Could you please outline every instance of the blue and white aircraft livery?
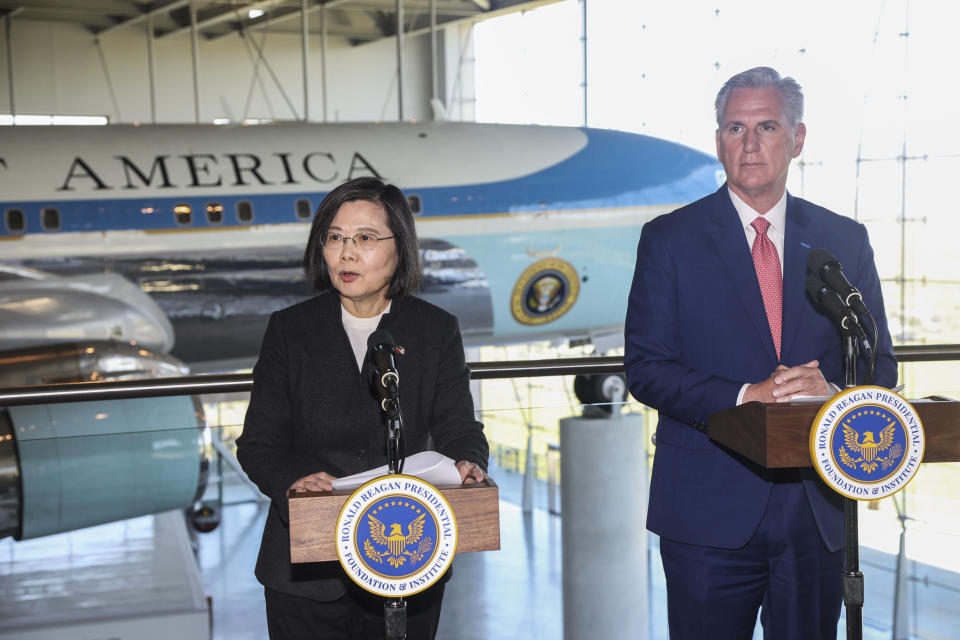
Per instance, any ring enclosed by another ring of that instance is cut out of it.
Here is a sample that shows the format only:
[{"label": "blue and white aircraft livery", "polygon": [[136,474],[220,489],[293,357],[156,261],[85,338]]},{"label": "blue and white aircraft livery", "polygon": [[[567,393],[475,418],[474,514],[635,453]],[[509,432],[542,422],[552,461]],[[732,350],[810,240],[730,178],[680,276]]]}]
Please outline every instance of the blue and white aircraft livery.
[{"label": "blue and white aircraft livery", "polygon": [[0,350],[84,340],[131,341],[172,354],[202,370],[252,364],[270,312],[310,296],[302,272],[302,254],[313,214],[323,196],[342,181],[362,175],[376,175],[403,188],[415,213],[426,275],[420,295],[456,314],[468,346],[549,337],[589,338],[620,337],[640,227],[648,219],[713,192],[724,177],[714,157],[664,140],[609,130],[455,123],[285,124],[246,127],[184,126],[8,127],[0,140]]}]

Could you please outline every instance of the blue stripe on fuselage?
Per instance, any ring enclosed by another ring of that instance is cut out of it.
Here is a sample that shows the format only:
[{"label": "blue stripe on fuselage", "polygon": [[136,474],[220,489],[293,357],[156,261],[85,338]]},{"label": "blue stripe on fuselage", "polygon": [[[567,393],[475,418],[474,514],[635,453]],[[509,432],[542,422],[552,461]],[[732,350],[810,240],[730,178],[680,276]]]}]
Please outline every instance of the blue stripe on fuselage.
[{"label": "blue stripe on fuselage", "polygon": [[[655,138],[610,130],[584,129],[589,143],[580,151],[555,165],[522,177],[489,183],[425,188],[399,184],[408,195],[417,194],[423,204],[422,218],[527,211],[661,205],[690,202],[716,190],[720,165],[711,156],[684,146]],[[61,199],[46,201],[0,202],[0,210],[22,209],[26,215],[25,233],[42,233],[39,210],[50,205],[61,211],[61,232],[211,228],[241,224],[276,224],[306,222],[296,217],[294,202],[306,197],[314,210],[326,192],[307,191],[295,193],[252,193],[245,195],[119,198],[108,197],[98,200]],[[206,205],[216,202],[224,207],[223,222],[210,225],[205,216]],[[182,204],[188,204],[193,211],[191,224],[177,225],[172,208]],[[252,222],[240,223],[236,215],[236,205],[244,200],[253,206],[254,216]],[[0,224],[0,235],[13,235]]]},{"label": "blue stripe on fuselage", "polygon": [[425,215],[435,212],[442,215],[488,212],[518,212],[548,209],[576,209],[662,205],[692,202],[718,189],[717,172],[723,169],[714,158],[696,150],[660,139],[612,130],[584,129],[590,140],[585,148],[564,161],[528,176],[492,183],[408,191],[424,197]]}]

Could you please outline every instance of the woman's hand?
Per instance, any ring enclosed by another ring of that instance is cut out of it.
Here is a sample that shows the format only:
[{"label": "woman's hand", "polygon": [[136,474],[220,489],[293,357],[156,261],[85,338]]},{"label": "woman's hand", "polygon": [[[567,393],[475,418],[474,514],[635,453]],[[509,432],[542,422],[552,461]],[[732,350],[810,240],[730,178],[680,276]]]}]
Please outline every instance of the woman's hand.
[{"label": "woman's hand", "polygon": [[336,478],[325,472],[318,472],[299,479],[290,486],[290,489],[298,493],[313,491],[332,491],[332,481]]},{"label": "woman's hand", "polygon": [[483,481],[486,477],[485,473],[477,464],[464,460],[456,462],[456,466],[460,474],[462,484],[469,484]]}]

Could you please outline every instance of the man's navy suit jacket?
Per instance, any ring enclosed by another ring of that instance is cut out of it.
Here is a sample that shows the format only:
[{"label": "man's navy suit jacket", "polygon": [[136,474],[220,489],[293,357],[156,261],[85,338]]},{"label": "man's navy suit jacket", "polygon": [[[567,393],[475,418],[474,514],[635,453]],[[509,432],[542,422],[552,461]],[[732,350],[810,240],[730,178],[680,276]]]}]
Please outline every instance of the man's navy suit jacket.
[{"label": "man's navy suit jacket", "polygon": [[[782,347],[779,361],[773,343],[752,258],[741,223],[725,184],[715,193],[646,224],[642,229],[625,327],[625,363],[628,386],[635,399],[659,411],[647,525],[652,532],[680,542],[733,549],[746,545],[764,515],[774,475],[733,452],[713,443],[703,431],[712,413],[735,406],[742,384],[765,381],[779,363],[789,367],[817,360],[826,379],[843,388],[842,338],[833,324],[816,310],[805,295],[806,261],[810,250],[823,247],[837,256],[850,282],[860,290],[880,329],[875,384],[887,387],[895,385],[897,373],[873,254],[864,225],[788,194],[784,250]],[[843,547],[843,514],[841,497],[825,486],[811,468],[800,471],[812,512],[828,549],[832,551]],[[858,382],[863,380],[863,362],[860,358]]]}]

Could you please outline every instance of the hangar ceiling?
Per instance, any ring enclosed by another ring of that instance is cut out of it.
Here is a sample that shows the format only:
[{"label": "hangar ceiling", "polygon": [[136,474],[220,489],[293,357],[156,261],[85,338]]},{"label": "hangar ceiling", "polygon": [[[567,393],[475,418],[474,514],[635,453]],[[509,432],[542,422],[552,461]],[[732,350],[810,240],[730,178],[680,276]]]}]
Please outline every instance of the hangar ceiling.
[{"label": "hangar ceiling", "polygon": [[[319,33],[321,26],[320,14],[325,10],[327,36],[343,38],[356,44],[393,36],[397,30],[397,0],[261,0],[255,1],[231,0],[0,0],[0,16],[8,16],[14,20],[29,20],[79,24],[95,35],[134,25],[150,25],[157,39],[190,32],[194,12],[200,37],[211,40],[241,31],[266,27],[275,32],[301,33],[301,17],[305,7],[310,31]],[[552,0],[402,0],[402,8],[406,34],[429,29],[432,6],[437,26],[464,20],[474,21],[558,1]]]}]

